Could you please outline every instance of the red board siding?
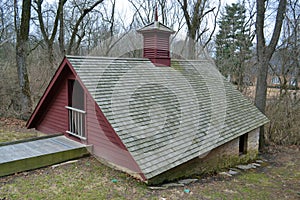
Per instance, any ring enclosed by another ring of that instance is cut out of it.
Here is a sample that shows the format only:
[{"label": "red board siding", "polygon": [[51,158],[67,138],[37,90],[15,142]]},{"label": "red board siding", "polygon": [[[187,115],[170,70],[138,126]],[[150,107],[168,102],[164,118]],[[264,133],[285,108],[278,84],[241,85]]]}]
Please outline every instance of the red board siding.
[{"label": "red board siding", "polygon": [[106,160],[107,161],[116,165],[121,166],[121,168],[126,168],[133,172],[137,173],[141,173],[141,170],[133,159],[131,155],[121,141],[111,126],[107,121],[100,109],[90,95],[87,99],[87,106],[86,104],[87,112],[86,120],[87,122],[88,144],[93,144],[93,152],[96,156]]},{"label": "red board siding", "polygon": [[140,169],[129,152],[113,129],[88,91],[83,85],[85,100],[86,122],[85,120],[86,128],[86,141],[80,141],[80,139],[73,137],[65,133],[68,128],[68,111],[65,107],[68,103],[68,79],[75,79],[76,76],[68,61],[65,59],[57,71],[54,77],[51,81],[47,89],[30,119],[27,125],[28,128],[34,128],[48,134],[59,133],[63,133],[70,138],[83,143],[93,145],[93,153],[97,156],[117,166],[124,171],[134,173],[133,175],[138,176],[145,180]]},{"label": "red board siding", "polygon": [[170,61],[169,42],[169,38],[170,34],[168,33],[148,32],[150,33],[144,33],[144,49],[143,53],[145,58],[149,58],[156,66],[170,66]]},{"label": "red board siding", "polygon": [[57,133],[63,133],[65,134],[68,129],[68,110],[64,107],[68,105],[68,79],[74,79],[75,75],[72,72],[67,64],[62,64],[59,69],[60,73],[55,75],[56,79],[52,80],[51,86],[47,92],[46,97],[42,103],[39,109],[34,117],[34,122],[29,126],[34,126],[38,130],[42,132],[50,134]]},{"label": "red board siding", "polygon": [[67,88],[67,82],[66,80],[61,82],[61,84],[56,93],[53,95],[52,100],[47,107],[41,121],[40,122],[37,126],[36,129],[42,132],[50,134],[57,133],[65,133],[65,132],[68,128],[68,112],[66,108],[64,107],[66,106],[68,101],[67,100],[68,93]]}]

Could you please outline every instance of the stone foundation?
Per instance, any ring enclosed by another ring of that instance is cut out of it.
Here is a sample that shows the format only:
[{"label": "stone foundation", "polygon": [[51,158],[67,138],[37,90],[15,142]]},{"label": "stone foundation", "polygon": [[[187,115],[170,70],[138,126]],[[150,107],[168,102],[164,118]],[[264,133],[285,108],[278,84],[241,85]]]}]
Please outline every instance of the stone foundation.
[{"label": "stone foundation", "polygon": [[231,167],[241,163],[245,163],[256,158],[258,151],[259,129],[255,129],[247,134],[247,143],[245,144],[247,148],[244,154],[240,152],[240,137],[237,138],[227,143],[216,148],[211,151],[185,163],[177,167],[167,171],[149,180],[148,179],[148,184],[158,184],[183,178],[187,178],[195,175],[200,176],[205,174],[209,174],[217,172],[223,169]]},{"label": "stone foundation", "polygon": [[258,153],[259,143],[259,129],[260,128],[256,129],[248,133],[248,151],[254,151]]}]

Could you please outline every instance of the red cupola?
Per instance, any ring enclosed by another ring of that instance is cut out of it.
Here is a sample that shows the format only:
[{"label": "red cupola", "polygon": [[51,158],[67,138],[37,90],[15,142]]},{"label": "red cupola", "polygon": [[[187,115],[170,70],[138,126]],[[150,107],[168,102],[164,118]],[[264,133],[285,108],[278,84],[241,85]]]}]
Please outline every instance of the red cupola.
[{"label": "red cupola", "polygon": [[155,21],[138,30],[137,32],[142,34],[143,36],[143,46],[144,44],[143,53],[143,57],[146,58],[150,59],[153,64],[157,66],[170,66],[170,46],[169,41],[170,35],[174,33],[176,31],[174,31],[168,27],[158,21],[157,11],[155,14]]}]

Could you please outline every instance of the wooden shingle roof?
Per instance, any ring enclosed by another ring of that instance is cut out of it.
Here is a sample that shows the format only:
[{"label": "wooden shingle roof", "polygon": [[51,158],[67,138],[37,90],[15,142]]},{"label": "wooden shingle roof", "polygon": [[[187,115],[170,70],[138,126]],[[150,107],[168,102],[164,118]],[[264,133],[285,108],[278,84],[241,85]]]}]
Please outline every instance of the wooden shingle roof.
[{"label": "wooden shingle roof", "polygon": [[108,120],[141,169],[147,179],[151,178],[170,169],[186,162],[236,138],[268,122],[267,118],[261,113],[228,82],[223,78],[211,62],[207,60],[197,61],[176,60],[172,62],[171,67],[156,67],[147,59],[130,59],[68,56],[67,58],[74,68],[77,74]]}]

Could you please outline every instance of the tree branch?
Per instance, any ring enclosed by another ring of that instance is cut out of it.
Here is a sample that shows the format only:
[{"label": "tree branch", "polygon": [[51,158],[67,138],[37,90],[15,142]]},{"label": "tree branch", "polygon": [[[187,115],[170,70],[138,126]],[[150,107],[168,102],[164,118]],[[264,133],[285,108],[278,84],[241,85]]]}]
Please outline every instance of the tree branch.
[{"label": "tree branch", "polygon": [[280,0],[277,11],[275,27],[274,29],[270,43],[268,46],[267,51],[268,57],[271,57],[271,55],[274,51],[278,42],[280,35],[283,22],[284,16],[286,10],[287,0]]},{"label": "tree branch", "polygon": [[72,33],[69,45],[67,52],[67,54],[71,54],[71,53],[73,46],[78,30],[80,24],[83,20],[86,15],[90,12],[98,5],[103,2],[103,0],[99,0],[97,1],[93,4],[93,5],[88,8],[84,9],[76,23],[74,27],[74,29]]}]

